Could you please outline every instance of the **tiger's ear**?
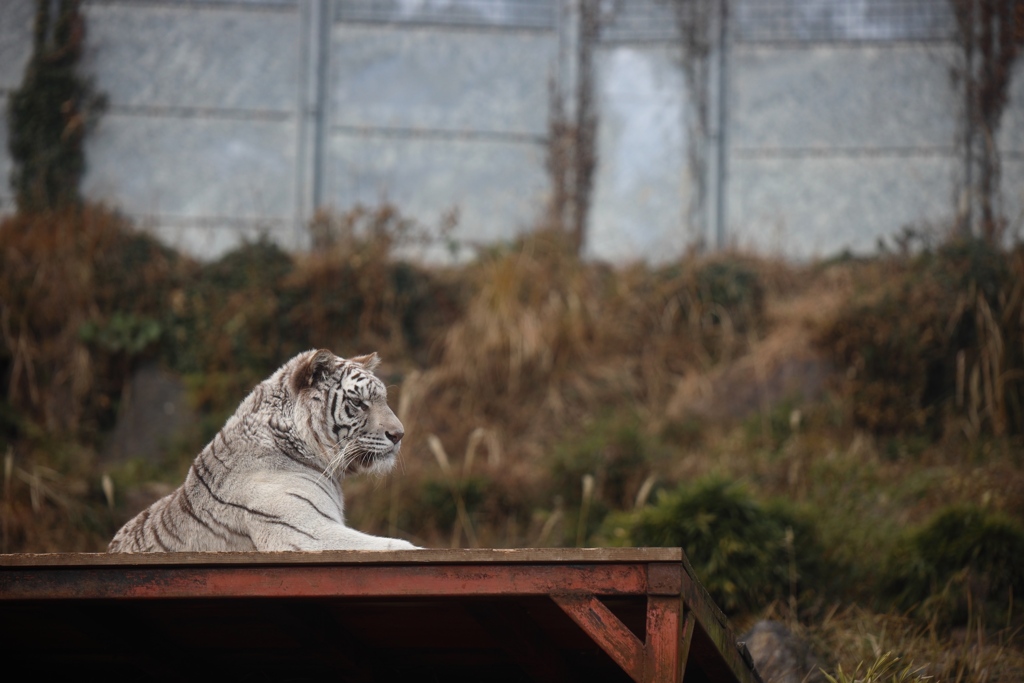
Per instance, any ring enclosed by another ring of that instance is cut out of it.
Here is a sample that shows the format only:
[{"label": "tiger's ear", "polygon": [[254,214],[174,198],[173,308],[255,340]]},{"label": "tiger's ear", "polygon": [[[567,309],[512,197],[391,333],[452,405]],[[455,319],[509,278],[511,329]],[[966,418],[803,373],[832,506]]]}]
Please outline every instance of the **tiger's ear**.
[{"label": "tiger's ear", "polygon": [[312,386],[326,377],[333,364],[334,354],[324,349],[318,349],[314,355],[300,365],[292,377],[292,389],[297,393]]},{"label": "tiger's ear", "polygon": [[360,356],[349,359],[350,362],[360,365],[368,371],[372,371],[380,364],[380,359],[376,352],[373,352],[367,355]]}]

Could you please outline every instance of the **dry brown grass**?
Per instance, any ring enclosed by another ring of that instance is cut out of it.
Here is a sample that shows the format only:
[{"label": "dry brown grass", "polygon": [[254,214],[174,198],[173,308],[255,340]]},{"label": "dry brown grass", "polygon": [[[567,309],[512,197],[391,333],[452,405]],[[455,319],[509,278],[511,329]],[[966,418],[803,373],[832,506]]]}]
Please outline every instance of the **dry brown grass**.
[{"label": "dry brown grass", "polygon": [[972,621],[966,628],[943,632],[929,625],[895,614],[880,614],[858,607],[831,610],[811,629],[820,649],[830,653],[834,671],[840,668],[846,672],[863,671],[889,652],[930,680],[954,683],[1013,683],[1024,678],[1024,652],[1020,647],[1020,632],[1010,629],[987,629],[979,621]]},{"label": "dry brown grass", "polygon": [[[782,267],[733,257],[708,262],[692,259],[673,268],[655,271],[640,265],[619,270],[581,262],[561,234],[542,231],[482,256],[463,273],[463,286],[470,294],[462,314],[438,337],[433,350],[437,361],[423,371],[408,374],[394,393],[409,434],[401,482],[387,485],[404,490],[422,479],[436,478],[437,448],[450,455],[455,469],[462,467],[474,433],[485,429],[493,449],[501,453],[500,464],[476,465],[490,495],[512,502],[480,510],[488,544],[504,545],[559,541],[558,524],[574,525],[578,511],[562,509],[565,498],[578,499],[580,494],[550,490],[550,455],[559,443],[613,413],[642,416],[642,430],[653,435],[676,418],[666,410],[669,398],[681,380],[739,355],[765,331],[761,300],[742,290],[725,300],[717,290],[735,267],[744,277],[755,278],[760,267],[782,280]],[[392,530],[403,516],[398,493],[375,494],[373,482],[353,483],[353,494],[367,499],[357,520],[381,531],[384,518]],[[423,541],[448,545],[447,533],[434,530]],[[639,474],[627,497],[634,498],[648,473]]]},{"label": "dry brown grass", "polygon": [[915,259],[889,257],[863,268],[858,278],[861,287],[849,300],[845,311],[821,327],[817,341],[848,374],[843,387],[857,425],[874,432],[928,431],[933,434],[956,432],[972,440],[985,435],[1003,436],[1024,434],[1024,350],[1018,341],[1024,333],[1024,249],[1005,252],[977,240],[948,243]]}]

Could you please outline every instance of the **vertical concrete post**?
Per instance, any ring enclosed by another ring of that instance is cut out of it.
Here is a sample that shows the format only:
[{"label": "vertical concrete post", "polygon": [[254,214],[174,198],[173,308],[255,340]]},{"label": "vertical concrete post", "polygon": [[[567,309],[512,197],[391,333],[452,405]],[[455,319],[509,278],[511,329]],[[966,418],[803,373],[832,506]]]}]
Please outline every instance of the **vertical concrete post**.
[{"label": "vertical concrete post", "polygon": [[713,14],[710,30],[712,53],[709,66],[709,126],[710,148],[706,165],[707,243],[722,250],[727,244],[728,239],[726,222],[729,106],[728,57],[730,48],[728,10],[728,0],[717,0],[717,5]]},{"label": "vertical concrete post", "polygon": [[549,149],[549,163],[554,186],[552,204],[558,223],[568,236],[578,254],[585,240],[593,185],[597,128],[597,104],[594,100],[594,54],[599,28],[601,6],[599,0],[561,0],[559,7],[559,53],[558,80],[552,90],[551,117]]},{"label": "vertical concrete post", "polygon": [[296,159],[296,229],[299,234],[296,243],[303,244],[307,241],[303,233],[316,210],[325,203],[325,184],[327,129],[329,119],[328,92],[330,55],[330,41],[332,21],[330,0],[307,0],[301,4],[301,58],[299,80],[299,102],[298,139]]},{"label": "vertical concrete post", "polygon": [[579,42],[580,38],[580,0],[556,0],[557,4],[558,60],[552,97],[561,97],[561,102],[552,102],[550,106],[559,106],[561,111],[567,119],[574,120],[577,109],[574,95],[577,91]]}]

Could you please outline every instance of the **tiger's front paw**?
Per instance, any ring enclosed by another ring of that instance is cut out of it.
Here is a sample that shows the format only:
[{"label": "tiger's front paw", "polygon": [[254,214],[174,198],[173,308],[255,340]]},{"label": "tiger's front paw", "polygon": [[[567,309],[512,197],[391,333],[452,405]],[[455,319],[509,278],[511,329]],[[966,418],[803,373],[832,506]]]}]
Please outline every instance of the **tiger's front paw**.
[{"label": "tiger's front paw", "polygon": [[423,548],[421,548],[401,539],[390,539],[386,550],[418,550]]}]

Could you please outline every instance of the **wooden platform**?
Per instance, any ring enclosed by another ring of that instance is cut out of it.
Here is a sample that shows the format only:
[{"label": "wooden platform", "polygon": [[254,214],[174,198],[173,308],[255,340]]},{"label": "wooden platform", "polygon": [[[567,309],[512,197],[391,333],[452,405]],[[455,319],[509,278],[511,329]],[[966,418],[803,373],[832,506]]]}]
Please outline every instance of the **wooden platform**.
[{"label": "wooden platform", "polygon": [[217,671],[233,680],[428,681],[597,681],[758,683],[759,679],[726,620],[694,577],[680,549],[612,549],[436,550],[389,552],[0,555],[0,638],[6,651],[48,673],[93,673],[104,679],[179,680]]}]

